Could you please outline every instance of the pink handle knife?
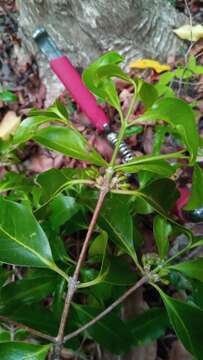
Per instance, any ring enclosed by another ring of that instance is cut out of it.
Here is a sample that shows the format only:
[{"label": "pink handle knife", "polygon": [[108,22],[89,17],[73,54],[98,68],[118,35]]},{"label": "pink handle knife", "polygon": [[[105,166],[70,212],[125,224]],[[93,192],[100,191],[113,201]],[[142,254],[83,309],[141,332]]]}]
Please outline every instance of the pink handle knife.
[{"label": "pink handle knife", "polygon": [[40,27],[34,32],[33,37],[42,51],[46,54],[50,62],[50,65],[53,71],[57,76],[63,84],[77,104],[79,105],[81,109],[87,116],[91,122],[96,128],[100,130],[104,130],[108,123],[108,118],[102,108],[97,104],[96,99],[88,89],[81,79],[80,75],[76,69],[71,63],[69,59],[64,55],[62,55],[55,45],[54,43],[47,33],[45,29]]},{"label": "pink handle knife", "polygon": [[[117,135],[113,132],[111,132],[108,124],[109,120],[102,108],[97,104],[96,99],[83,82],[78,72],[75,67],[71,64],[70,60],[59,51],[52,39],[47,32],[43,27],[38,27],[32,36],[41,50],[46,56],[50,62],[50,66],[75,101],[80,107],[82,111],[86,114],[90,121],[96,128],[100,130],[105,131],[107,138],[112,145],[115,145],[117,141]],[[134,156],[123,140],[119,147],[120,152],[123,158],[127,163]]]}]

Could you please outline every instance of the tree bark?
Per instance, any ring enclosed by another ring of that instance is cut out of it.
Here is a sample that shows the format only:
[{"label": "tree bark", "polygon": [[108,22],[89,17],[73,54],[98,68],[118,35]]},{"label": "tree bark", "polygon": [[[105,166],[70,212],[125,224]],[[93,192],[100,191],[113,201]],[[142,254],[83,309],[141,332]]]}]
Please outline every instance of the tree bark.
[{"label": "tree bark", "polygon": [[[75,65],[85,67],[104,53],[110,50],[115,50],[125,56],[125,66],[132,59],[141,57],[156,58],[163,61],[171,54],[178,52],[182,46],[182,42],[173,34],[172,29],[181,25],[186,22],[187,18],[183,15],[177,12],[173,6],[166,0],[55,0],[17,0],[20,12],[20,17],[19,22],[22,34],[26,44],[33,53],[37,51],[36,46],[29,40],[33,31],[37,26],[42,25],[46,28],[61,50],[68,55],[71,60]],[[42,73],[47,76],[47,70],[44,59],[40,55],[39,60],[43,69]]]}]

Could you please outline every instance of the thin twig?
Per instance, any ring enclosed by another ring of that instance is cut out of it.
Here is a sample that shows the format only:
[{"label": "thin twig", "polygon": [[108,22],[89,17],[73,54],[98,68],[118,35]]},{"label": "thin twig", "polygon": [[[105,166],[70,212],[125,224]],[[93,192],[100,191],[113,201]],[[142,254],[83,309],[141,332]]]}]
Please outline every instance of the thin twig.
[{"label": "thin twig", "polygon": [[10,319],[4,316],[0,315],[0,321],[7,323],[14,326],[18,328],[21,328],[27,331],[32,335],[37,337],[42,338],[51,342],[54,342],[55,340],[55,338],[54,337],[31,328],[26,325],[23,324]]},{"label": "thin twig", "polygon": [[120,297],[107,308],[92,320],[87,323],[86,324],[75,331],[71,333],[64,337],[64,343],[74,337],[78,335],[82,332],[89,328],[89,327],[93,325],[98,321],[100,320],[109,313],[116,307],[120,304],[130,295],[137,289],[147,282],[148,281],[148,277],[146,276],[144,276],[134,285],[130,288]]},{"label": "thin twig", "polygon": [[109,190],[109,183],[112,175],[108,172],[104,178],[104,182],[102,187],[100,191],[99,197],[90,223],[82,248],[75,270],[73,276],[69,279],[68,289],[64,305],[64,307],[59,328],[58,334],[55,340],[55,345],[53,351],[52,360],[56,360],[60,359],[60,355],[63,342],[64,338],[64,332],[69,312],[72,299],[77,288],[78,281],[81,267],[84,261],[89,243],[101,209],[105,198]]}]

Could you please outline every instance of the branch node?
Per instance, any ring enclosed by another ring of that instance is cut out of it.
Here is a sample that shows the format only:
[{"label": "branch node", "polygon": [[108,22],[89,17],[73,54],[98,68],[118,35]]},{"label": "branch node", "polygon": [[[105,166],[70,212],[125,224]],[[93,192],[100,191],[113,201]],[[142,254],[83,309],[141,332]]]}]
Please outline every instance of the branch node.
[{"label": "branch node", "polygon": [[70,299],[72,299],[73,296],[76,290],[78,285],[80,282],[73,276],[74,277],[69,277],[68,288],[68,294]]}]

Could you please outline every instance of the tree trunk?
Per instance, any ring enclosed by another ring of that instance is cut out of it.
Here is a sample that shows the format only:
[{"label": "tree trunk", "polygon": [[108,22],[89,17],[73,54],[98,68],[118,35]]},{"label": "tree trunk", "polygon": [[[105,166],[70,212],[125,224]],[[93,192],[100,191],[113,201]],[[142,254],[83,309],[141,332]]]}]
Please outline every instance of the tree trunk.
[{"label": "tree trunk", "polygon": [[[36,54],[36,47],[30,42],[30,38],[33,31],[37,26],[42,25],[46,28],[61,50],[67,54],[75,65],[85,67],[102,54],[110,50],[115,50],[124,55],[126,65],[131,60],[139,57],[158,58],[163,61],[171,54],[175,53],[181,48],[182,44],[173,33],[172,29],[181,25],[186,21],[186,17],[178,12],[171,6],[167,0],[56,0],[17,0],[20,12],[20,16],[19,23],[22,30],[25,42],[32,52]],[[41,55],[39,58],[43,69],[42,73],[47,75],[45,60]]]}]

